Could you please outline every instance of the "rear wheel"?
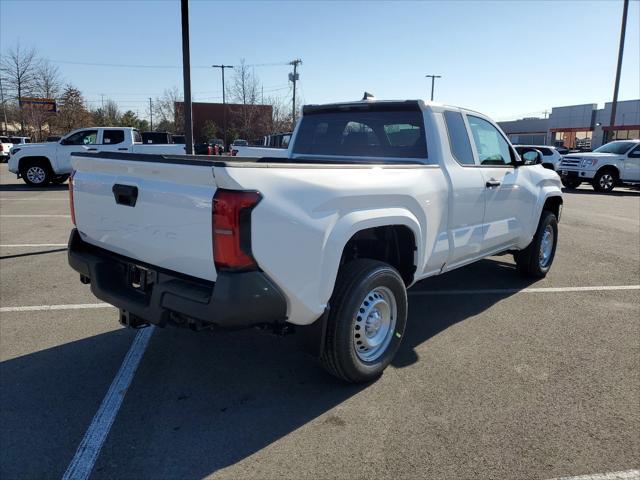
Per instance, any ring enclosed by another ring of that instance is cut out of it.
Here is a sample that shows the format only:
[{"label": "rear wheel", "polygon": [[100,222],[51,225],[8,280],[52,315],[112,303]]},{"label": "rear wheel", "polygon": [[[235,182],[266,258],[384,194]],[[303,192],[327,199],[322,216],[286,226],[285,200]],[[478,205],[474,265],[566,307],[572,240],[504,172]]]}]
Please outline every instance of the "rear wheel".
[{"label": "rear wheel", "polygon": [[609,169],[605,169],[598,172],[594,178],[592,183],[594,190],[601,192],[608,192],[612,191],[616,184],[618,180],[618,174],[613,170]]},{"label": "rear wheel", "polygon": [[36,187],[45,186],[49,184],[53,176],[49,164],[44,160],[37,159],[26,162],[24,166],[21,167],[21,175],[25,183],[30,186]]},{"label": "rear wheel", "polygon": [[392,360],[399,347],[405,330],[407,317],[407,297],[405,284],[397,271],[388,264],[376,260],[358,259],[345,264],[340,270],[330,305],[324,350],[321,355],[321,363],[328,372],[346,381],[354,383],[365,382],[377,378]]},{"label": "rear wheel", "polygon": [[565,188],[570,189],[575,189],[583,183],[579,180],[573,179],[562,179],[562,183]]},{"label": "rear wheel", "polygon": [[65,175],[58,175],[54,177],[51,179],[51,183],[57,185],[65,183],[68,180],[69,176],[68,174],[63,174]]},{"label": "rear wheel", "polygon": [[546,210],[542,214],[536,233],[531,243],[526,249],[516,252],[514,256],[518,270],[524,275],[535,278],[544,278],[550,269],[554,259],[556,250],[558,235],[557,219],[554,213]]}]

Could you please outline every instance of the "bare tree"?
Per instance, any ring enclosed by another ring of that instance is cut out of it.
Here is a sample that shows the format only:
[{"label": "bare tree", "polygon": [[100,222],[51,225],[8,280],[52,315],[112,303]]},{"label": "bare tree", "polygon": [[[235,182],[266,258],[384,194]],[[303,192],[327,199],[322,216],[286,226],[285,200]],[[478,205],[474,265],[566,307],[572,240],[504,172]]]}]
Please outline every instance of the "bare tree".
[{"label": "bare tree", "polygon": [[[18,44],[3,55],[0,61],[0,75],[2,75],[2,81],[3,87],[14,100],[18,103],[20,98],[24,96],[29,96],[33,94],[35,87],[35,75],[38,62],[35,48],[25,48]],[[23,115],[20,115],[21,132],[24,132],[24,120]]]},{"label": "bare tree", "polygon": [[232,130],[242,137],[252,139],[265,133],[268,128],[269,119],[264,115],[265,110],[260,103],[260,84],[259,80],[251,68],[247,66],[244,58],[234,69],[234,75],[233,80],[228,92],[230,99],[238,105],[229,108],[232,117],[231,124]]},{"label": "bare tree", "polygon": [[100,126],[120,126],[121,114],[117,103],[111,99],[107,99],[103,106],[97,108],[91,112],[92,114],[94,123]]},{"label": "bare tree", "polygon": [[265,101],[272,106],[272,110],[271,121],[269,125],[269,133],[287,132],[292,130],[292,113],[288,101],[280,97],[270,97]]},{"label": "bare tree", "polygon": [[61,93],[62,87],[62,82],[58,67],[52,64],[48,60],[44,59],[38,62],[34,75],[34,89],[36,94],[40,97],[51,99],[57,99]]},{"label": "bare tree", "polygon": [[153,103],[153,111],[154,117],[158,119],[157,124],[157,130],[162,130],[166,131],[179,132],[183,132],[183,119],[182,114],[176,104],[183,101],[183,97],[178,88],[174,86],[173,88],[165,90],[162,96],[156,99]]}]

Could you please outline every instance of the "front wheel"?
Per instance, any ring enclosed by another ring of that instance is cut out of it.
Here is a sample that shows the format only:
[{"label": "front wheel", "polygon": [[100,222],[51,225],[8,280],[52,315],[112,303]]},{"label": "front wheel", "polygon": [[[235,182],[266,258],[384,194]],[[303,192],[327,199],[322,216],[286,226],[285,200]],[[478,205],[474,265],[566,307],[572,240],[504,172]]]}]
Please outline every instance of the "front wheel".
[{"label": "front wheel", "polygon": [[514,256],[518,270],[525,276],[536,278],[544,278],[550,269],[554,259],[556,250],[558,235],[558,230],[557,219],[554,213],[545,210],[542,214],[536,233],[532,241],[526,249],[516,252]]},{"label": "front wheel", "polygon": [[407,319],[407,296],[405,284],[396,269],[385,263],[376,260],[358,259],[343,265],[340,270],[331,300],[324,349],[320,359],[323,366],[329,373],[348,382],[355,383],[366,382],[377,378],[390,363],[398,349],[405,331]]},{"label": "front wheel", "polygon": [[593,180],[593,186],[594,190],[601,192],[609,192],[613,190],[618,179],[616,173],[612,170],[602,170],[596,174]]},{"label": "front wheel", "polygon": [[27,163],[21,170],[21,175],[24,181],[28,186],[35,187],[40,187],[48,185],[51,181],[52,175],[50,167],[46,161],[40,160],[35,160]]}]

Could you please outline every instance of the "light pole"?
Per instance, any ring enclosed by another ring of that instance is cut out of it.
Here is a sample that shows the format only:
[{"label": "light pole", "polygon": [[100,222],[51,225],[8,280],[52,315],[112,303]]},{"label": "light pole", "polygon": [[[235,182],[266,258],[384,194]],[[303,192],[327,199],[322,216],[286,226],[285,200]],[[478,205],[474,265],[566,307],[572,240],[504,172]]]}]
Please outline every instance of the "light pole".
[{"label": "light pole", "polygon": [[605,144],[613,134],[613,129],[615,121],[618,99],[618,95],[621,71],[624,47],[626,28],[629,0],[624,0],[623,9],[621,28],[617,66],[616,75],[610,121],[610,128],[605,137]]},{"label": "light pole", "polygon": [[223,139],[224,143],[223,150],[227,148],[227,115],[226,108],[225,85],[225,69],[228,68],[234,69],[234,66],[221,64],[219,65],[212,65],[213,68],[220,68],[222,75],[222,87],[223,109]]},{"label": "light pole", "polygon": [[442,76],[438,75],[425,75],[426,78],[431,78],[431,101],[435,100],[434,99],[434,83],[436,78],[442,78]]},{"label": "light pole", "polygon": [[191,96],[190,62],[189,26],[188,0],[181,0],[181,15],[182,37],[183,71],[184,105],[184,129],[186,144],[186,154],[194,154],[193,145],[192,101]]}]

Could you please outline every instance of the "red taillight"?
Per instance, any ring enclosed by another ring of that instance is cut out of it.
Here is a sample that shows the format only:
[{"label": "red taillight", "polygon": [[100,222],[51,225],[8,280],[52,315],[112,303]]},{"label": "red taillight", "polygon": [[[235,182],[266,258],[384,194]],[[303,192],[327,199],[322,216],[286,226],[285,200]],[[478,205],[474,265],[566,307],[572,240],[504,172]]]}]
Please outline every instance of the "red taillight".
[{"label": "red taillight", "polygon": [[73,170],[70,175],[69,178],[69,192],[70,210],[71,220],[74,226],[76,226],[75,212],[74,203],[74,193],[73,189],[74,183],[74,176],[76,172],[77,171]]},{"label": "red taillight", "polygon": [[212,227],[213,253],[216,269],[240,269],[244,270],[257,268],[256,262],[252,255],[251,246],[251,211],[258,204],[262,197],[257,191],[241,191],[218,189],[213,197],[212,214]]}]

